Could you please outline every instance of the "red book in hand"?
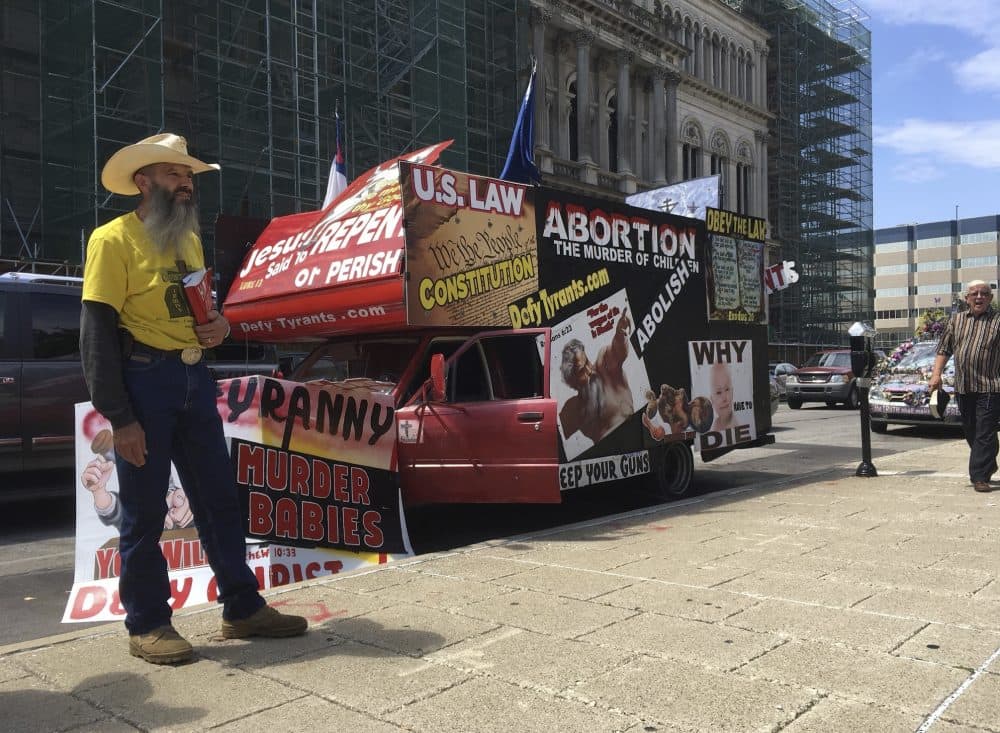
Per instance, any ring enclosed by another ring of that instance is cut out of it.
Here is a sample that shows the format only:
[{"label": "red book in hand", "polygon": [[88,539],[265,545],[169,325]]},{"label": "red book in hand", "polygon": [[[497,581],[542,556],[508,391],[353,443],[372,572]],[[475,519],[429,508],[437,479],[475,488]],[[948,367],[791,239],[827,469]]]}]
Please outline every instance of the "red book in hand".
[{"label": "red book in hand", "polygon": [[212,288],[212,268],[202,268],[186,275],[182,281],[184,292],[192,315],[198,325],[209,323],[208,312],[214,308]]}]

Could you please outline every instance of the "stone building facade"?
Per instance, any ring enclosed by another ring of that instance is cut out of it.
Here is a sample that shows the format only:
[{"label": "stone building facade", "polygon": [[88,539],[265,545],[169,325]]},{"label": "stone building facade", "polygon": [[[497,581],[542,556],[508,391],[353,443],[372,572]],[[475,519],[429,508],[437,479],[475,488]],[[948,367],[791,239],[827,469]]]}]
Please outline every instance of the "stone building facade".
[{"label": "stone building facade", "polygon": [[766,105],[767,32],[718,0],[660,2],[655,0],[531,0],[529,24],[532,49],[538,67],[536,101],[536,161],[548,180],[584,192],[618,196],[694,178],[719,174],[722,186],[722,208],[767,218],[767,133],[770,117]]}]

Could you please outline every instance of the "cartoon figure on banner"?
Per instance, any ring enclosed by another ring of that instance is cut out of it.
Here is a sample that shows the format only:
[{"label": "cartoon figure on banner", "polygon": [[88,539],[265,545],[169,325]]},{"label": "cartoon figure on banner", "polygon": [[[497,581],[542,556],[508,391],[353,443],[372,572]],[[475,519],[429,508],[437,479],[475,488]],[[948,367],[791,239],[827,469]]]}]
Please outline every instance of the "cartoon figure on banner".
[{"label": "cartoon figure on banner", "polygon": [[674,436],[678,439],[685,437],[691,428],[691,415],[690,410],[691,404],[687,400],[687,395],[684,388],[675,388],[667,384],[661,384],[659,396],[652,390],[646,391],[647,406],[643,413],[642,421],[653,440],[662,441]]},{"label": "cartoon figure on banner", "polygon": [[756,438],[756,427],[753,409],[752,374],[752,344],[749,340],[689,341],[692,392],[698,396],[689,404],[692,428],[700,435],[696,445],[699,449],[716,449],[751,441]]},{"label": "cartoon figure on banner", "polygon": [[649,387],[642,361],[633,353],[629,339],[632,328],[626,294],[621,290],[614,296],[577,314],[554,328],[552,358],[561,375],[561,382],[554,385],[553,392],[559,406],[558,417],[566,456],[570,460],[601,440],[635,413]]},{"label": "cartoon figure on banner", "polygon": [[[86,466],[81,476],[81,482],[84,488],[91,492],[96,515],[103,524],[121,531],[122,513],[117,491],[109,490],[108,483],[115,472],[113,438],[110,430],[102,428],[93,439],[91,447],[96,456]],[[176,474],[176,470],[172,465],[166,500],[166,512],[164,520],[164,530],[184,529],[194,525],[194,517],[185,492],[181,486]]]}]

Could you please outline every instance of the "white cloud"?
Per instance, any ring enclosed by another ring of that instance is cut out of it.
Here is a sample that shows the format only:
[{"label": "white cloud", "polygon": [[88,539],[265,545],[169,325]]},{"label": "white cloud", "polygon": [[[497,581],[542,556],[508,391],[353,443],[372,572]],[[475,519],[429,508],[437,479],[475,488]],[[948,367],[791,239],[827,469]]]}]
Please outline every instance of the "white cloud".
[{"label": "white cloud", "polygon": [[994,0],[952,0],[945,2],[938,0],[861,0],[860,4],[868,12],[870,17],[895,25],[922,24],[947,26],[982,38],[993,38],[996,26],[1000,24],[1000,4]]},{"label": "white cloud", "polygon": [[928,163],[914,161],[910,163],[901,163],[894,165],[891,171],[893,180],[897,180],[907,183],[923,183],[943,178],[944,176],[941,168]]},{"label": "white cloud", "polygon": [[914,50],[904,59],[890,68],[885,74],[886,78],[903,78],[915,76],[925,68],[939,65],[946,62],[949,57],[943,51],[933,48],[925,47]]},{"label": "white cloud", "polygon": [[993,47],[953,66],[953,70],[957,83],[967,91],[989,91],[1000,92],[1000,47]]},{"label": "white cloud", "polygon": [[898,126],[888,128],[883,126],[874,132],[874,146],[885,146],[904,156],[911,156],[915,165],[920,167],[931,166],[941,168],[953,166],[967,166],[981,169],[1000,170],[1000,120],[989,120],[966,122],[944,122],[916,119],[906,119]]}]

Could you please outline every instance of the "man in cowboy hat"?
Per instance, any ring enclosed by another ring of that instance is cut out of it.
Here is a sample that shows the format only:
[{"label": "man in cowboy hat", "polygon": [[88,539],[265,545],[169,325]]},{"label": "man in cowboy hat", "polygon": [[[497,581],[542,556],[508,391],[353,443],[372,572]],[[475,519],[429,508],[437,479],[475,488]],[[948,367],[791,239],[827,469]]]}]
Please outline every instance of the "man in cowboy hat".
[{"label": "man in cowboy hat", "polygon": [[964,435],[970,447],[969,476],[976,492],[989,492],[991,488],[989,481],[998,468],[996,459],[998,448],[997,423],[1000,416],[1000,315],[992,305],[993,294],[990,285],[980,279],[968,283],[965,297],[969,307],[966,311],[952,315],[940,339],[928,389],[932,394],[942,386],[942,373],[949,357],[955,355],[955,395],[961,416]]},{"label": "man in cowboy hat", "polygon": [[85,265],[80,339],[83,367],[94,407],[112,423],[121,510],[119,595],[125,609],[130,653],[153,663],[179,663],[192,657],[192,646],[172,628],[167,566],[159,544],[172,461],[195,514],[199,536],[218,584],[223,611],[222,636],[228,638],[255,636],[286,637],[305,632],[306,619],[282,614],[267,605],[259,593],[255,575],[246,564],[245,535],[236,485],[216,404],[216,385],[202,357],[202,349],[219,345],[229,333],[228,321],[213,309],[206,324],[195,325],[180,284],[185,273],[204,267],[192,175],[220,168],[188,155],[185,138],[169,133],[153,136],[117,151],[104,166],[101,179],[108,191],[123,195],[142,195],[136,209],[97,228],[90,237]]}]

